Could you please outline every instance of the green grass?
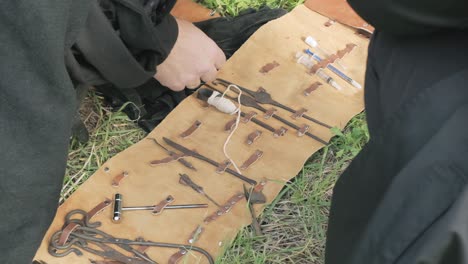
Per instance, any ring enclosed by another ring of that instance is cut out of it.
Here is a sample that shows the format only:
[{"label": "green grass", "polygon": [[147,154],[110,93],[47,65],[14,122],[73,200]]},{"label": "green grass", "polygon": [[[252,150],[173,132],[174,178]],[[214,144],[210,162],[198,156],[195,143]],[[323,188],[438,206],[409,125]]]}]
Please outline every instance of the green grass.
[{"label": "green grass", "polygon": [[339,176],[368,140],[368,134],[363,113],[354,118],[343,132],[337,131],[337,135],[328,146],[315,154],[309,159],[299,175],[290,182],[273,202],[264,212],[261,218],[264,236],[255,238],[250,229],[244,229],[237,237],[232,245],[218,261],[218,263],[240,263],[244,264],[251,263],[293,263],[324,264],[324,251],[329,209],[333,186]]},{"label": "green grass", "polygon": [[224,15],[235,16],[239,14],[239,12],[248,8],[253,8],[257,9],[266,6],[273,8],[281,8],[285,9],[290,10],[299,4],[303,3],[304,0],[295,1],[287,0],[262,0],[258,1],[254,0],[204,0],[202,3],[206,6],[211,9],[217,10],[220,14]]},{"label": "green grass", "polygon": [[[327,225],[330,201],[334,184],[341,173],[369,139],[364,114],[360,114],[352,120],[343,132],[334,129],[336,135],[329,145],[311,157],[297,177],[289,182],[272,204],[266,208],[260,220],[264,235],[260,237],[255,237],[249,228],[243,229],[231,245],[226,249],[224,255],[216,262],[224,264],[294,263],[323,264]],[[68,197],[75,189],[98,169],[104,162],[143,138],[146,134],[140,129],[124,114],[120,112],[113,112],[102,105],[102,98],[92,92],[83,105],[81,112],[91,133],[90,141],[84,146],[72,141],[62,195],[62,201]],[[289,10],[303,1],[277,0],[266,0],[262,1],[246,0],[205,0],[204,5],[217,10],[226,15],[236,15],[243,9],[250,7],[258,8],[266,4],[272,7],[281,7]]]},{"label": "green grass", "polygon": [[90,139],[88,143],[83,145],[73,140],[70,146],[66,174],[64,180],[64,186],[62,190],[61,201],[67,198],[76,188],[93,174],[102,164],[113,156],[139,141],[145,136],[145,132],[137,127],[123,112],[112,112],[110,109],[103,106],[103,99],[97,95],[91,92],[81,107],[80,113],[90,133]]}]

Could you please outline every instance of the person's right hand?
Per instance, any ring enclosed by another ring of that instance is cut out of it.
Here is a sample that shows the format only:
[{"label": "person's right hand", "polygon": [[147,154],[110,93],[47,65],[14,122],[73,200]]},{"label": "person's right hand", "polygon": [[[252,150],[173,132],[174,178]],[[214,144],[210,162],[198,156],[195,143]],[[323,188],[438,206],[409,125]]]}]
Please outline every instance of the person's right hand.
[{"label": "person's right hand", "polygon": [[180,91],[186,88],[195,88],[199,86],[202,81],[209,82],[215,79],[217,72],[226,61],[225,55],[215,42],[191,23],[177,19],[179,30],[178,38],[172,50],[169,55],[163,63],[157,66],[157,71],[154,77],[162,84],[175,91]]}]

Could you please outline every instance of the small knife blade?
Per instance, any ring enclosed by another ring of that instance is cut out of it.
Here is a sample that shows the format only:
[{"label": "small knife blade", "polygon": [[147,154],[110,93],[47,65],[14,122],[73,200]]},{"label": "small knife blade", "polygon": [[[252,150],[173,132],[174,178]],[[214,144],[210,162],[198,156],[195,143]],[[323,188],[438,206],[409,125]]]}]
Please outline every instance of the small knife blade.
[{"label": "small knife blade", "polygon": [[[180,159],[176,160],[184,166],[192,170],[197,171],[197,169],[188,161],[183,158],[178,158]],[[153,140],[152,141],[163,149],[171,156],[175,155],[177,153],[173,153],[175,152],[169,150],[158,142],[155,138],[148,138],[149,140]]]},{"label": "small knife blade", "polygon": [[180,174],[179,172],[180,178],[179,182],[184,185],[188,186],[198,193],[201,194],[210,201],[218,207],[221,207],[221,205],[219,204],[204,191],[203,187],[202,187],[194,182],[193,181],[187,174]]},{"label": "small knife blade", "polygon": [[[195,151],[189,149],[163,136],[163,140],[170,146],[188,156],[190,156],[204,161],[218,168],[219,164],[219,163],[204,156]],[[252,185],[256,185],[257,183],[256,181],[245,176],[231,169],[227,168],[225,171],[234,176]]]}]

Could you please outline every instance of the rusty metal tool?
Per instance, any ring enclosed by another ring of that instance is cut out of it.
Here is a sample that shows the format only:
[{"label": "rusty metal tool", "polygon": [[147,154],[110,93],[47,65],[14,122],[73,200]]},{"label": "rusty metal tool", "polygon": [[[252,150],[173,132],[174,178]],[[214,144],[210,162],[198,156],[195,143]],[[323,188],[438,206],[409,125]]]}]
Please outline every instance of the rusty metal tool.
[{"label": "rusty metal tool", "polygon": [[[60,238],[65,231],[64,229],[58,231],[53,234],[49,242],[48,253],[55,257],[64,257],[72,253],[79,257],[83,255],[83,251],[105,258],[107,260],[114,261],[125,264],[158,264],[146,255],[136,250],[133,246],[144,247],[154,247],[169,248],[194,251],[204,255],[210,264],[214,264],[214,260],[210,254],[202,248],[191,245],[147,241],[138,239],[134,240],[123,238],[117,238],[96,228],[102,224],[90,226],[88,221],[85,218],[81,219],[70,218],[73,214],[68,213],[65,219],[65,226],[71,223],[75,223],[77,227],[69,233],[68,237],[64,245],[59,242]],[[135,255],[135,257],[130,257],[109,246],[113,245]]]},{"label": "rusty metal tool", "polygon": [[[250,118],[250,122],[251,121],[257,125],[267,130],[272,132],[275,136],[276,137],[282,136],[287,132],[287,128],[281,127],[280,129],[276,129],[255,117]],[[203,101],[204,102],[206,102],[208,98],[206,94],[204,94],[204,89],[200,88],[198,91],[197,98]],[[244,112],[241,111],[241,116],[245,118],[246,116],[247,118],[248,114]],[[210,88],[210,89],[218,91],[218,90],[211,86],[206,84],[202,84],[204,85]],[[207,89],[205,90],[212,92],[211,90]]]},{"label": "rusty metal tool", "polygon": [[124,210],[125,211],[150,210],[153,215],[157,215],[161,213],[164,209],[188,209],[207,208],[209,204],[194,204],[174,205],[170,205],[174,200],[173,196],[168,196],[166,199],[155,205],[150,206],[122,207],[122,194],[115,194],[114,201],[114,205],[113,216],[112,220],[115,222],[119,222],[121,220],[121,216]]},{"label": "rusty metal tool", "polygon": [[210,201],[218,207],[220,207],[220,205],[204,191],[203,187],[202,187],[194,182],[192,180],[187,174],[179,174],[180,176],[179,183],[186,186],[190,187],[195,191],[200,194],[201,194]]},{"label": "rusty metal tool", "polygon": [[[198,153],[198,152],[191,150],[163,136],[163,140],[170,146],[181,152],[187,156],[190,156],[206,162],[216,167],[219,167],[220,165],[219,163]],[[256,181],[245,176],[231,169],[227,168],[226,167],[225,171],[234,176],[252,185],[256,185],[257,183]]]},{"label": "rusty metal tool", "polygon": [[[184,166],[192,170],[197,171],[197,170],[191,163],[184,159],[185,158],[180,157],[180,158],[175,159]],[[176,157],[176,153],[173,152],[168,149],[162,145],[154,138],[148,138],[148,140],[152,140],[152,141],[163,149],[172,157]]]},{"label": "rusty metal tool", "polygon": [[[85,211],[79,210],[72,210],[66,215],[63,229],[55,233],[51,238],[50,245],[47,251],[52,255],[58,257],[63,257],[71,253],[75,253],[76,255],[81,256],[82,252],[76,248],[72,248],[73,245],[78,246],[80,249],[105,258],[117,260],[121,263],[131,264],[136,263],[147,263],[158,264],[145,254],[126,244],[119,244],[117,246],[124,250],[134,254],[136,258],[126,256],[112,248],[102,243],[94,243],[90,241],[85,242],[73,236],[74,232],[76,232],[82,227],[92,228],[93,229],[101,226],[101,222],[89,223],[89,212],[88,215]],[[87,243],[92,243],[96,245],[99,249],[89,247]],[[82,219],[75,219],[76,215],[83,215]],[[95,209],[101,206],[100,203]],[[74,227],[70,229],[73,224]]]},{"label": "rusty metal tool", "polygon": [[[256,92],[223,79],[218,78],[212,83],[216,85],[220,84],[226,87],[230,85],[235,85],[244,92],[251,96],[257,103],[264,104],[269,104],[281,108],[294,114],[297,111],[293,109],[274,100],[273,100],[271,96],[265,89],[261,88]],[[303,113],[302,117],[317,124],[327,128],[333,128],[327,124],[309,116]]]},{"label": "rusty metal tool", "polygon": [[[263,128],[264,128],[272,132],[275,137],[283,136],[287,131],[287,129],[283,127],[276,129],[269,125],[263,122],[256,118],[251,118],[251,122],[252,122]],[[247,115],[246,113],[242,112],[241,111],[241,116],[244,117],[248,116]]]},{"label": "rusty metal tool", "polygon": [[210,215],[209,215],[204,219],[204,223],[207,224],[212,222],[231,211],[234,206],[243,199],[244,199],[244,195],[241,193],[236,193],[236,194],[232,196],[229,200],[216,211]]},{"label": "rusty metal tool", "polygon": [[[254,98],[241,94],[240,99],[241,104],[245,106],[254,108],[263,112],[267,114],[268,110],[257,103]],[[297,130],[301,130],[301,127],[298,126],[288,121],[281,117],[276,114],[272,113],[271,116],[272,117],[278,120],[284,124],[292,128]],[[325,145],[329,143],[317,136],[316,136],[309,132],[304,132],[304,134],[313,139]],[[205,86],[209,87],[209,88],[217,91],[220,92],[219,90],[214,87],[210,85],[204,84]],[[226,95],[225,96],[225,97],[237,102],[237,99]]]},{"label": "rusty metal tool", "polygon": [[250,213],[251,214],[252,222],[251,224],[253,229],[256,236],[262,236],[263,234],[261,230],[261,227],[259,223],[255,214],[255,209],[254,211],[253,205],[250,200],[251,191],[249,191],[245,185],[243,185],[244,193],[245,197],[247,201]]}]

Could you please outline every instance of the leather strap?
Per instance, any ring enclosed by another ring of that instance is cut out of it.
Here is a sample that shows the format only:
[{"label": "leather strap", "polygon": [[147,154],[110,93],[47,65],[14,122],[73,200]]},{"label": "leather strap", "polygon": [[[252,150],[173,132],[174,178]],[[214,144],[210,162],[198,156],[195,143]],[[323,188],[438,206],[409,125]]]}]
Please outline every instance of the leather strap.
[{"label": "leather strap", "polygon": [[114,177],[112,181],[112,186],[114,187],[118,187],[120,186],[120,182],[129,175],[129,173],[125,171],[120,174]]},{"label": "leather strap", "polygon": [[263,191],[264,188],[267,182],[267,181],[268,180],[265,179],[261,180],[259,184],[258,184],[254,187],[253,192],[259,192]]},{"label": "leather strap", "polygon": [[348,43],[344,49],[340,50],[338,50],[335,54],[331,55],[325,59],[315,64],[310,70],[310,74],[315,74],[319,71],[318,70],[326,68],[329,64],[334,63],[337,59],[341,59],[347,54],[351,52],[356,46],[356,44],[350,43]]},{"label": "leather strap", "polygon": [[[144,254],[145,254],[146,250],[150,247],[148,246],[139,245],[136,250],[141,253]],[[143,237],[139,237],[135,240],[138,241],[143,242],[145,241]]]},{"label": "leather strap", "polygon": [[106,198],[105,200],[96,206],[91,210],[87,213],[88,220],[92,219],[94,217],[100,213],[106,208],[111,205],[112,201],[110,199]]},{"label": "leather strap", "polygon": [[253,132],[248,135],[246,142],[247,145],[252,145],[255,141],[259,139],[262,134],[263,133],[259,130],[257,130]]},{"label": "leather strap", "polygon": [[233,130],[236,123],[236,120],[238,119],[235,118],[226,123],[224,130],[227,132],[231,132]]},{"label": "leather strap", "polygon": [[167,205],[171,204],[174,200],[174,198],[170,195],[165,199],[161,201],[161,202],[154,206],[152,213],[153,215],[157,215],[161,214],[163,210],[164,210]]},{"label": "leather strap", "polygon": [[302,136],[303,136],[309,131],[310,127],[310,126],[305,124],[297,131],[297,135],[301,137]]},{"label": "leather strap", "polygon": [[251,111],[245,115],[241,120],[241,122],[246,123],[250,122],[252,118],[253,118],[258,115],[257,114],[255,111]]},{"label": "leather strap", "polygon": [[218,168],[217,166],[216,172],[220,174],[224,173],[226,170],[231,164],[232,163],[228,160],[226,160],[221,163],[219,163]]},{"label": "leather strap", "polygon": [[251,166],[254,163],[260,159],[263,155],[263,151],[257,150],[241,165],[240,169],[243,170],[245,170]]},{"label": "leather strap", "polygon": [[308,96],[314,91],[318,89],[322,84],[321,82],[316,82],[312,84],[308,87],[308,88],[304,90],[304,96]]},{"label": "leather strap", "polygon": [[278,110],[274,108],[271,108],[267,110],[264,115],[264,118],[267,119],[271,118],[275,113]]},{"label": "leather strap", "polygon": [[[244,116],[240,121],[244,123],[247,123],[251,121],[257,114],[255,111],[252,111],[248,113],[244,115]],[[235,118],[226,123],[224,130],[227,132],[231,132],[234,129],[237,119]]]},{"label": "leather strap", "polygon": [[[61,246],[65,245],[65,244],[68,240],[70,235],[76,228],[80,226],[79,224],[75,223],[70,223],[63,229],[62,233],[59,238],[58,245]],[[89,222],[93,217],[97,215],[101,212],[111,204],[111,200],[107,198],[102,202],[100,203],[88,212],[87,216]]]},{"label": "leather strap", "polygon": [[308,110],[304,108],[302,108],[298,110],[291,116],[293,119],[298,119],[302,117]]},{"label": "leather strap", "polygon": [[288,129],[282,126],[283,127],[281,127],[274,132],[274,137],[277,137],[284,136],[284,135],[288,130]]},{"label": "leather strap", "polygon": [[187,129],[187,130],[180,134],[180,137],[185,138],[189,137],[192,134],[200,127],[202,123],[198,120],[196,120],[192,125],[192,126]]},{"label": "leather strap", "polygon": [[[198,225],[196,229],[192,232],[188,240],[189,244],[194,244],[199,238],[204,229],[201,225]],[[180,260],[188,253],[188,251],[184,249],[182,249],[172,255],[169,260],[168,263],[173,264],[177,263]]]},{"label": "leather strap", "polygon": [[265,180],[264,178],[260,183],[253,187],[253,189],[249,195],[249,200],[251,204],[262,204],[266,203],[266,198],[262,191],[263,191],[264,188],[267,182],[266,178]]},{"label": "leather strap", "polygon": [[70,235],[74,230],[80,226],[79,224],[75,223],[70,223],[63,229],[62,233],[59,238],[59,240],[57,244],[60,246],[64,246],[66,242],[67,242]]},{"label": "leather strap", "polygon": [[221,216],[229,212],[235,204],[236,204],[245,197],[244,194],[240,193],[237,193],[237,194],[233,196],[219,209],[215,212],[204,219],[204,223],[207,224],[214,221],[215,220]]},{"label": "leather strap", "polygon": [[156,166],[162,164],[166,164],[171,162],[176,161],[186,156],[187,155],[182,154],[178,154],[174,153],[170,155],[170,156],[160,160],[154,160],[150,162],[151,167],[152,166]]},{"label": "leather strap", "polygon": [[138,251],[144,254],[149,247],[150,246],[139,246],[137,247],[137,251]]},{"label": "leather strap", "polygon": [[265,74],[269,72],[280,65],[277,61],[272,61],[274,62],[268,63],[261,68],[259,72]]},{"label": "leather strap", "polygon": [[169,264],[175,264],[185,256],[188,252],[187,250],[183,249],[180,250],[176,253],[172,255],[168,261]]}]

